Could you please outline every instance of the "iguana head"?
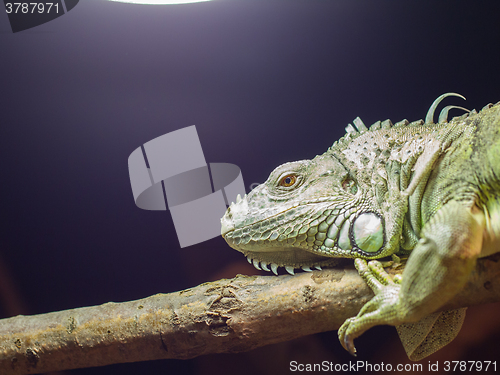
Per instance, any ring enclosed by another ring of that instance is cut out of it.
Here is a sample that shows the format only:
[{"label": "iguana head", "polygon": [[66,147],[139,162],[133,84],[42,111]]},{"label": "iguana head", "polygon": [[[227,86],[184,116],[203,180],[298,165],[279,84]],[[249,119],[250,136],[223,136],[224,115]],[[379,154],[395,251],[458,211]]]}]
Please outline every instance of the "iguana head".
[{"label": "iguana head", "polygon": [[383,252],[385,242],[384,219],[379,209],[374,203],[372,190],[356,172],[350,169],[342,162],[343,156],[330,151],[313,159],[283,164],[272,172],[266,182],[258,186],[242,199],[238,197],[237,202],[231,205],[222,219],[222,235],[231,247],[242,252],[256,267],[260,266],[267,270],[269,263],[274,272],[278,266],[284,266],[290,273],[295,268],[308,269],[333,264],[336,258],[377,257]]}]

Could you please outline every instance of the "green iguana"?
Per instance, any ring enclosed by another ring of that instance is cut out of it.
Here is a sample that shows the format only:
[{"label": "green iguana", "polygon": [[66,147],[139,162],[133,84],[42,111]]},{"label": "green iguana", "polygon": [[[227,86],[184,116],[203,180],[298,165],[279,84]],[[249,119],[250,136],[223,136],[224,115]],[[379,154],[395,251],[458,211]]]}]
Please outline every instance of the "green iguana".
[{"label": "green iguana", "polygon": [[[442,110],[437,124],[433,123],[434,111],[446,96],[462,96],[453,92],[438,97],[431,106],[424,121],[409,122],[405,120],[393,125],[389,120],[376,122],[368,129],[359,118],[345,128],[347,133],[323,154],[309,160],[286,163],[276,168],[265,182],[231,205],[222,219],[222,235],[230,246],[243,253],[256,268],[277,273],[277,267],[284,267],[292,275],[296,267],[308,271],[335,264],[335,258],[353,258],[357,270],[376,295],[355,316],[347,320],[338,331],[340,342],[351,354],[355,354],[354,339],[373,326],[387,324],[396,326],[410,359],[419,360],[441,348],[453,339],[461,328],[466,309],[435,312],[462,289],[477,259],[499,251],[500,233],[500,102],[447,121],[449,109],[462,107],[448,106]],[[409,255],[401,279],[390,277],[376,259]]]}]

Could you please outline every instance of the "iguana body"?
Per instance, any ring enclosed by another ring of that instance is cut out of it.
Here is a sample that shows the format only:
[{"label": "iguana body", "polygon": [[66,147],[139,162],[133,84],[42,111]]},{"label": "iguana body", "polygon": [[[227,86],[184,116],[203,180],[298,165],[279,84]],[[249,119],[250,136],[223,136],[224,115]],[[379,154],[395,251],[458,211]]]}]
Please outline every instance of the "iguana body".
[{"label": "iguana body", "polygon": [[[433,313],[457,293],[464,285],[478,257],[486,256],[500,250],[500,104],[486,106],[480,113],[472,112],[446,122],[448,106],[443,111],[438,124],[433,124],[432,118],[436,107],[445,96],[458,94],[444,94],[433,103],[425,120],[409,124],[406,120],[393,125],[388,121],[374,123],[368,130],[359,118],[346,128],[347,134],[326,152],[310,160],[283,164],[274,170],[266,182],[230,206],[222,220],[222,234],[230,246],[244,253],[257,268],[276,271],[278,266],[283,266],[293,275],[293,269],[334,265],[336,258],[355,258],[356,268],[374,291],[375,297],[365,305],[357,316],[346,321],[339,331],[339,337],[345,348],[354,354],[353,340],[372,326],[386,324],[397,326],[405,348],[412,359],[420,359],[440,348],[455,337],[463,321],[464,309],[441,313]],[[382,269],[379,262],[365,261],[395,255],[410,254],[401,281],[393,281]]]}]

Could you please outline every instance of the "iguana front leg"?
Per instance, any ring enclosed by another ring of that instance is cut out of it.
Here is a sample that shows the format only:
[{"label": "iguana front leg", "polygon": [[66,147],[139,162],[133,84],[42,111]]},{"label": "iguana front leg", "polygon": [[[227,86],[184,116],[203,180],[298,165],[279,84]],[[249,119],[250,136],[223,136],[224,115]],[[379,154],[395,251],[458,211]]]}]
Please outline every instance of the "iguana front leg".
[{"label": "iguana front leg", "polygon": [[387,324],[396,326],[403,323],[416,322],[435,311],[462,289],[470,273],[481,250],[484,227],[484,219],[474,208],[469,208],[455,201],[451,201],[442,207],[423,227],[420,240],[412,252],[405,267],[401,284],[392,283],[389,277],[378,269],[376,263],[370,263],[368,267],[363,259],[354,260],[358,271],[375,293],[375,297],[364,306],[356,317],[348,319],[339,330],[339,338],[342,344],[351,354],[355,354],[354,339],[373,326]]}]

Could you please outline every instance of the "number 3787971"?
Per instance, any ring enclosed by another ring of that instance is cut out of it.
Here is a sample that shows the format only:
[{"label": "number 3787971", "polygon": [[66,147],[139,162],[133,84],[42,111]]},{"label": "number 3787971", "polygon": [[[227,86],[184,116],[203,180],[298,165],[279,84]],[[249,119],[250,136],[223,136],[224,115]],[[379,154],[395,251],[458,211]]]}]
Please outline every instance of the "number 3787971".
[{"label": "number 3787971", "polygon": [[43,2],[33,3],[5,3],[7,14],[14,13],[25,13],[23,14],[32,13],[48,13],[52,12],[59,13],[59,4],[55,3]]}]

